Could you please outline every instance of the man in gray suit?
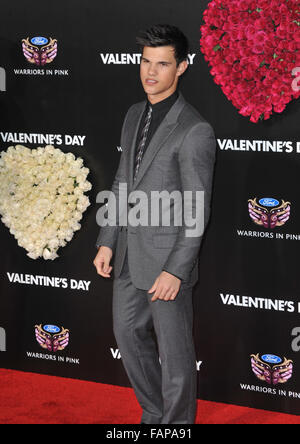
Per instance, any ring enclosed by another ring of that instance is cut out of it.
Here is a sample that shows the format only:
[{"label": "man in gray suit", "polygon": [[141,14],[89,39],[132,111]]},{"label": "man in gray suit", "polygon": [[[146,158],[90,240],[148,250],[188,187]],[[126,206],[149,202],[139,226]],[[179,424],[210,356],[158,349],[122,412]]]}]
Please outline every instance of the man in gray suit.
[{"label": "man in gray suit", "polygon": [[[210,205],[216,146],[214,131],[209,123],[188,103],[177,89],[179,78],[187,70],[188,44],[187,39],[178,28],[167,25],[156,25],[139,35],[137,42],[143,50],[139,76],[148,99],[132,106],[127,113],[122,129],[121,140],[122,154],[111,192],[112,196],[104,208],[108,215],[114,205],[117,209],[118,222],[114,223],[110,216],[100,230],[96,245],[99,250],[94,262],[99,275],[109,279],[112,271],[111,261],[114,254],[113,309],[113,328],[124,366],[143,411],[142,423],[155,424],[191,424],[195,422],[196,400],[196,359],[192,332],[193,322],[192,289],[198,279],[198,255],[204,231],[210,215]],[[137,217],[143,213],[151,216],[151,222],[146,223]],[[130,192],[125,206],[119,202],[126,191]],[[162,207],[157,205],[156,196],[161,196]],[[178,224],[178,215],[182,216],[184,210],[184,216]]]}]

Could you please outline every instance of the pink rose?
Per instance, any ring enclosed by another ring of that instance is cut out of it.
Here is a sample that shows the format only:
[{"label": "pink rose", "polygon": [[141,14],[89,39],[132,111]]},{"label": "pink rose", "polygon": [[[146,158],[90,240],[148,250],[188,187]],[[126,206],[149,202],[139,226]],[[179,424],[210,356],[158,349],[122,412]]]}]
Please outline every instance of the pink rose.
[{"label": "pink rose", "polygon": [[200,45],[205,59],[209,64],[216,83],[220,85],[224,93],[241,114],[249,117],[252,122],[270,118],[273,112],[282,112],[289,101],[300,96],[300,91],[293,91],[292,86],[293,77],[292,72],[295,67],[300,65],[300,27],[295,21],[299,22],[299,0],[289,0],[285,2],[278,0],[212,0],[203,15],[204,24],[201,28],[202,35]]}]

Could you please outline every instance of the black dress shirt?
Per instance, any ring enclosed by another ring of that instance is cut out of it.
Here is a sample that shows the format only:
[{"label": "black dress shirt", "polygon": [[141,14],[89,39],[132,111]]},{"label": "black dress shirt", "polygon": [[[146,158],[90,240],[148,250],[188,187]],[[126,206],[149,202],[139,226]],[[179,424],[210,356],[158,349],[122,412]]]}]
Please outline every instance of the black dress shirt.
[{"label": "black dress shirt", "polygon": [[178,98],[179,94],[177,89],[172,95],[165,99],[153,105],[148,101],[143,114],[139,128],[136,143],[136,153],[141,137],[141,133],[144,126],[144,122],[149,108],[147,107],[152,106],[152,116],[150,125],[148,131],[147,138],[145,143],[143,157],[146,150],[153,136],[167,114]]},{"label": "black dress shirt", "polygon": [[[153,105],[148,101],[148,102],[142,117],[138,132],[136,144],[136,153],[137,149],[141,137],[141,133],[143,129],[146,116],[148,112],[149,106],[152,106],[152,116],[150,125],[148,131],[147,138],[145,143],[143,157],[145,154],[145,152],[153,136],[167,114],[171,108],[175,103],[179,96],[177,89],[172,95],[165,99]],[[176,276],[178,279],[183,280],[177,276]],[[166,269],[162,271],[167,271]]]}]

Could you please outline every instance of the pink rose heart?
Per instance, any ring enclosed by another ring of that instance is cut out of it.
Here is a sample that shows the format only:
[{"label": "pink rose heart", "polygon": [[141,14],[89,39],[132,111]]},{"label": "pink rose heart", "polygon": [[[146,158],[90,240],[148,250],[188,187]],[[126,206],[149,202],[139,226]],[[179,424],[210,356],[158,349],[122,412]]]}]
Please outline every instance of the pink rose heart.
[{"label": "pink rose heart", "polygon": [[269,119],[273,112],[281,113],[290,101],[300,96],[300,0],[225,0],[212,0],[204,13],[204,24],[201,28],[201,36],[200,45],[205,59],[210,66],[215,83],[219,85],[224,93],[243,116],[250,116],[250,120],[256,124],[259,120]]}]

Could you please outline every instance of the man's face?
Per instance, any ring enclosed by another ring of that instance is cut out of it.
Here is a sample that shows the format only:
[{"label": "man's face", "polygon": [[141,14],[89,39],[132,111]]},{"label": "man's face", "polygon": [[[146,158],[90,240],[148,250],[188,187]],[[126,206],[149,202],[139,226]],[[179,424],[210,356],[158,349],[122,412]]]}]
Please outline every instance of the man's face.
[{"label": "man's face", "polygon": [[185,61],[179,64],[179,66],[176,65],[175,52],[173,46],[164,46],[160,47],[144,47],[140,68],[140,76],[143,87],[151,103],[156,103],[168,97],[176,90],[178,82],[179,76],[183,74],[187,67],[187,62]]}]

